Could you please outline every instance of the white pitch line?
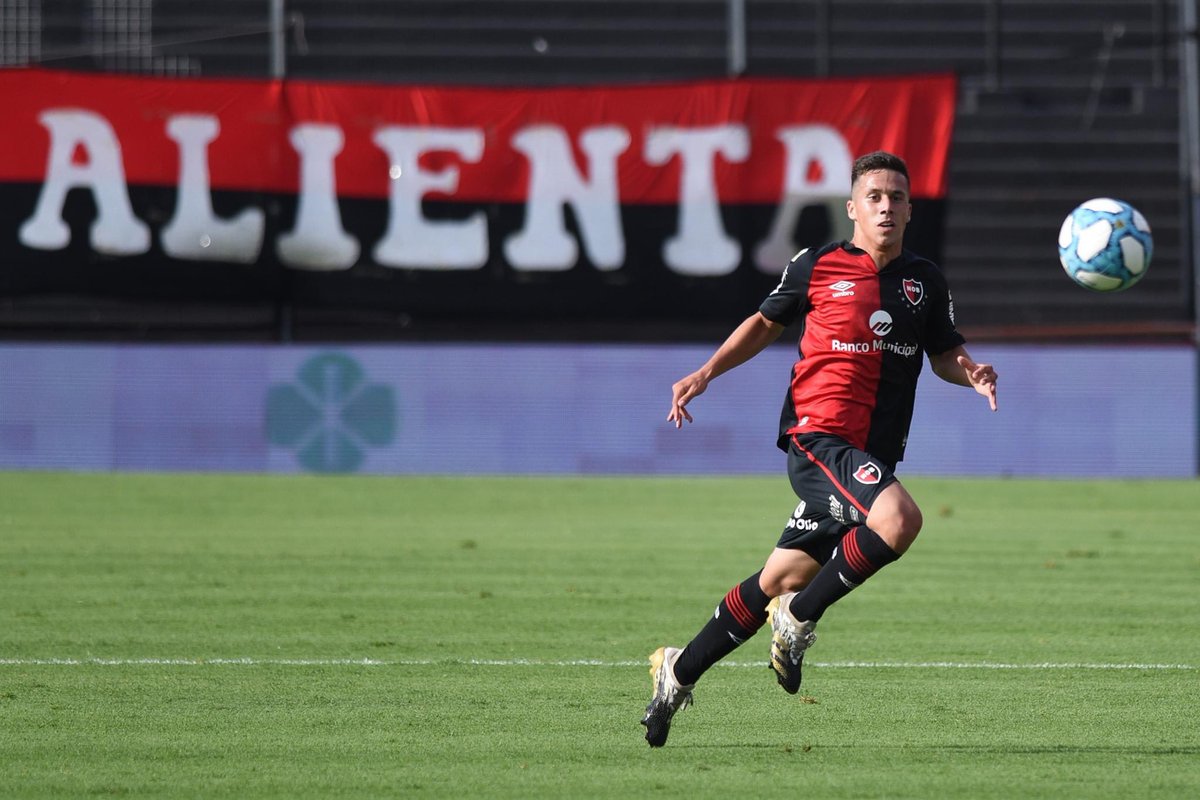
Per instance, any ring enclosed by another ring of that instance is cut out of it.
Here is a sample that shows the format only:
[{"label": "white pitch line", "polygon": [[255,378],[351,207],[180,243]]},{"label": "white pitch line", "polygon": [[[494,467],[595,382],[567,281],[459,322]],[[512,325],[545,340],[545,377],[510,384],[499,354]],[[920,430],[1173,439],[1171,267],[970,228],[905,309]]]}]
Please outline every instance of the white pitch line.
[{"label": "white pitch line", "polygon": [[[85,658],[0,658],[0,666],[284,666],[311,667],[346,666],[397,667],[448,666],[543,667],[646,667],[646,661],[585,659],[565,660],[535,659],[429,659],[247,658]],[[838,669],[940,669],[965,670],[1151,670],[1197,671],[1200,664],[1128,663],[1040,662],[1029,663],[965,662],[835,661],[831,662],[810,662],[811,667]],[[764,662],[721,662],[716,666],[737,668],[766,666]]]}]

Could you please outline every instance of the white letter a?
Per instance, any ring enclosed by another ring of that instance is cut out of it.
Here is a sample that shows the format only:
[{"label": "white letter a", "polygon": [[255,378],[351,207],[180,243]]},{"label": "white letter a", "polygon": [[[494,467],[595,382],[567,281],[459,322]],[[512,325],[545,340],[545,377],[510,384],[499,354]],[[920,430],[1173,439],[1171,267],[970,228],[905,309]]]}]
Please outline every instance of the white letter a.
[{"label": "white letter a", "polygon": [[[50,250],[65,248],[70,242],[71,232],[62,215],[67,193],[74,188],[88,188],[93,195],[97,214],[90,230],[90,245],[96,252],[113,255],[134,255],[147,252],[150,243],[149,228],[133,214],[124,174],[119,143],[113,129],[103,117],[88,111],[49,110],[38,117],[51,136],[46,178],[33,216],[20,226],[19,239],[27,247]],[[71,158],[78,147],[86,151],[88,163],[76,165]]]}]

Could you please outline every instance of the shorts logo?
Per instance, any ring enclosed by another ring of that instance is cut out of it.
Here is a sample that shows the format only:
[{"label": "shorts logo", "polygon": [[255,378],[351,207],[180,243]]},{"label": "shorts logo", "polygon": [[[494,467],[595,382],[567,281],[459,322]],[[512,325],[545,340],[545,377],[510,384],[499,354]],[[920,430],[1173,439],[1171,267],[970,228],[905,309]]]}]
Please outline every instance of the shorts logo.
[{"label": "shorts logo", "polygon": [[881,470],[877,465],[872,462],[868,461],[857,469],[854,474],[855,480],[863,484],[868,485],[878,484],[881,479]]},{"label": "shorts logo", "polygon": [[816,521],[802,519],[806,509],[806,502],[801,500],[787,524],[785,528],[806,531],[815,531],[819,526]]},{"label": "shorts logo", "polygon": [[850,290],[855,286],[854,282],[842,280],[832,284],[828,287],[833,291],[832,297],[836,298],[841,297],[853,296],[854,292]]},{"label": "shorts logo", "polygon": [[904,295],[908,302],[914,306],[919,305],[924,297],[923,283],[914,279],[906,278],[902,282],[902,287]]},{"label": "shorts logo", "polygon": [[846,524],[846,521],[842,503],[838,500],[836,496],[831,494],[829,495],[830,513],[833,517],[843,524]]}]

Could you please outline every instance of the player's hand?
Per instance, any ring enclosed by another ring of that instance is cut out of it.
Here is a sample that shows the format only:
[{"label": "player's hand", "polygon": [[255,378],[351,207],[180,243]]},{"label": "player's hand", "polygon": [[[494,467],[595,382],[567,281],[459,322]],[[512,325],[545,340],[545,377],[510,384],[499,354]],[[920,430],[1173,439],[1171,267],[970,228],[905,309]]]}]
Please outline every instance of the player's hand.
[{"label": "player's hand", "polygon": [[992,411],[997,411],[997,392],[996,383],[998,375],[991,364],[978,364],[963,356],[958,356],[957,362],[962,367],[970,385],[978,393],[987,398]]},{"label": "player's hand", "polygon": [[674,423],[676,428],[681,428],[684,420],[690,423],[694,420],[685,407],[690,400],[704,392],[707,387],[708,381],[700,372],[695,372],[676,382],[672,387],[672,405],[666,420]]}]

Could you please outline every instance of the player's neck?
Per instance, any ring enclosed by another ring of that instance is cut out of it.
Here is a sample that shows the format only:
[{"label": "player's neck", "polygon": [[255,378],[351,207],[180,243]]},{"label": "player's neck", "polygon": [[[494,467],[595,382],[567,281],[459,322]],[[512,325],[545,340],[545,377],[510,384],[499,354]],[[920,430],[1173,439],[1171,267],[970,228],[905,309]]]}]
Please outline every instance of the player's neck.
[{"label": "player's neck", "polygon": [[851,244],[857,248],[864,251],[871,256],[875,263],[877,270],[881,270],[889,263],[899,257],[903,249],[902,244],[899,244],[885,248],[880,248],[869,245],[865,245],[857,241],[852,240]]}]

